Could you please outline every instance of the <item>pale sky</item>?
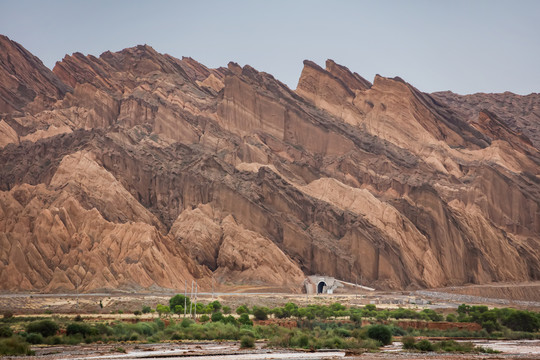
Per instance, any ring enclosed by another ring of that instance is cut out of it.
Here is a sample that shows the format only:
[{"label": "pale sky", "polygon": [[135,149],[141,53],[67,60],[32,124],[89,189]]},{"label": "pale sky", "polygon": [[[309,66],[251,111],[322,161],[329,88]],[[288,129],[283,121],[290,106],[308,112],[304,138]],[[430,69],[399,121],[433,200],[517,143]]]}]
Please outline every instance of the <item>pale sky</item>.
[{"label": "pale sky", "polygon": [[258,70],[270,73],[295,90],[305,58],[324,66],[325,59],[330,58],[372,81],[376,73],[388,77],[399,76],[424,92],[451,90],[460,94],[509,91],[520,94],[540,92],[540,1],[457,0],[401,1],[300,1],[258,0],[234,1],[158,1],[0,0],[0,33],[21,44],[51,68],[66,54],[80,52],[97,56],[108,50],[115,51],[141,44],[148,44],[158,51],[177,57],[190,56],[209,67],[225,66],[230,61],[251,65]]}]

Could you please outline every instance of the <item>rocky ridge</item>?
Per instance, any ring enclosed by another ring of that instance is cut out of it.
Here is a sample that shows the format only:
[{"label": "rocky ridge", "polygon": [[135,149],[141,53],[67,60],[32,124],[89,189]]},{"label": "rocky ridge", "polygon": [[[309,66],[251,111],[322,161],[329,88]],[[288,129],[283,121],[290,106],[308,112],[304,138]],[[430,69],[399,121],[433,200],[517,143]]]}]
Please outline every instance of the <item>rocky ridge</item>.
[{"label": "rocky ridge", "polygon": [[[462,284],[537,280],[540,276],[540,210],[539,152],[534,135],[539,123],[530,117],[526,132],[511,115],[519,105],[486,107],[479,110],[465,97],[423,93],[399,78],[376,77],[373,84],[329,59],[324,69],[307,60],[295,91],[268,74],[230,62],[226,68],[210,69],[190,58],[177,59],[144,45],[97,57],[76,53],[58,62],[51,73],[37,61],[26,61],[32,68],[17,73],[41,73],[36,85],[24,80],[37,94],[26,99],[22,90],[17,108],[5,106],[0,117],[0,289],[10,291],[34,290],[61,291],[131,288],[182,288],[185,282],[196,278],[204,289],[214,277],[220,284],[269,286],[301,291],[304,275],[319,273],[350,281],[360,277],[376,288],[428,288]],[[28,53],[21,46],[3,38],[9,52]],[[16,75],[2,57],[2,77]],[[3,94],[14,90],[7,85]]]}]

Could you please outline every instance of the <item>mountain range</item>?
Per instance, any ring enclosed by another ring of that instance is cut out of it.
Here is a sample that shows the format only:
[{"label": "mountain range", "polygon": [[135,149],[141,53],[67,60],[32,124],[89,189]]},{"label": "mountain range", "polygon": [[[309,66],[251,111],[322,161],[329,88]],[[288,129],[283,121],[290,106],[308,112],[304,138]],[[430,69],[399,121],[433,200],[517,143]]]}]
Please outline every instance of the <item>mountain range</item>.
[{"label": "mountain range", "polygon": [[371,82],[329,59],[323,67],[306,60],[295,91],[268,74],[233,62],[213,70],[188,57],[178,59],[143,45],[97,56],[74,53],[57,62],[52,71],[19,44],[0,35],[0,290],[10,292],[29,291],[58,292],[128,289],[181,289],[194,278],[206,290],[215,281],[223,287],[253,286],[301,291],[305,277],[316,273],[381,289],[410,289],[501,282],[520,282],[540,280],[540,93],[523,96],[510,93],[461,95],[450,92],[424,93],[402,79],[378,76]]}]

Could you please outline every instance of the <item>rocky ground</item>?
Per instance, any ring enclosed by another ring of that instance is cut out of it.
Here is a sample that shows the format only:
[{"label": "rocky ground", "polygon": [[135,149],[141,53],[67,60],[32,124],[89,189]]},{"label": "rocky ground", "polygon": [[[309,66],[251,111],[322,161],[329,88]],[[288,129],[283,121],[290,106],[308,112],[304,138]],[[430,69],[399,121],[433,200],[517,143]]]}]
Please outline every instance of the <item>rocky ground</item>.
[{"label": "rocky ground", "polygon": [[[257,342],[255,349],[241,349],[237,342],[184,342],[153,344],[124,344],[95,345],[34,347],[37,356],[31,357],[16,357],[16,359],[33,359],[37,358],[46,360],[67,359],[147,359],[152,358],[213,360],[226,359],[258,360],[263,359],[283,360],[290,359],[308,360],[325,359],[338,359],[342,358],[367,360],[384,359],[416,360],[437,359],[457,360],[470,359],[507,359],[538,359],[540,355],[540,346],[539,342],[519,344],[516,340],[511,352],[496,354],[459,354],[437,353],[421,353],[407,352],[400,350],[400,343],[395,343],[382,349],[376,353],[364,353],[346,352],[338,350],[329,350],[314,352],[294,350],[267,349],[264,342]],[[495,348],[505,345],[494,342],[490,345]]]}]

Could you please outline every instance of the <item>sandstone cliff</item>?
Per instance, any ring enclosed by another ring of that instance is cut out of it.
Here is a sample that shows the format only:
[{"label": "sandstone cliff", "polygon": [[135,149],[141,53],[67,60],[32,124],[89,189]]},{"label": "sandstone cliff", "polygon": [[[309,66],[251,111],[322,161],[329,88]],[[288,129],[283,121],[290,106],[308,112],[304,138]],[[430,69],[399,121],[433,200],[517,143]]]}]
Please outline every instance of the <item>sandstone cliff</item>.
[{"label": "sandstone cliff", "polygon": [[[197,279],[203,288],[214,278],[224,286],[237,285],[278,286],[299,292],[305,275],[319,273],[354,282],[357,277],[377,288],[437,287],[470,283],[537,280],[540,276],[540,154],[533,135],[539,125],[531,120],[526,131],[509,119],[516,107],[501,106],[478,110],[467,101],[437,94],[425,94],[399,78],[376,77],[373,83],[328,59],[325,69],[307,60],[295,92],[269,74],[230,62],[226,68],[210,69],[190,58],[177,59],[144,45],[94,57],[76,53],[62,59],[51,72],[34,60],[21,78],[35,71],[43,76],[26,84],[48,101],[39,103],[21,94],[17,107],[3,107],[0,123],[0,289],[56,291],[159,287],[180,289],[186,280]],[[10,52],[28,53],[5,39]],[[3,70],[15,72],[2,57]]]}]

